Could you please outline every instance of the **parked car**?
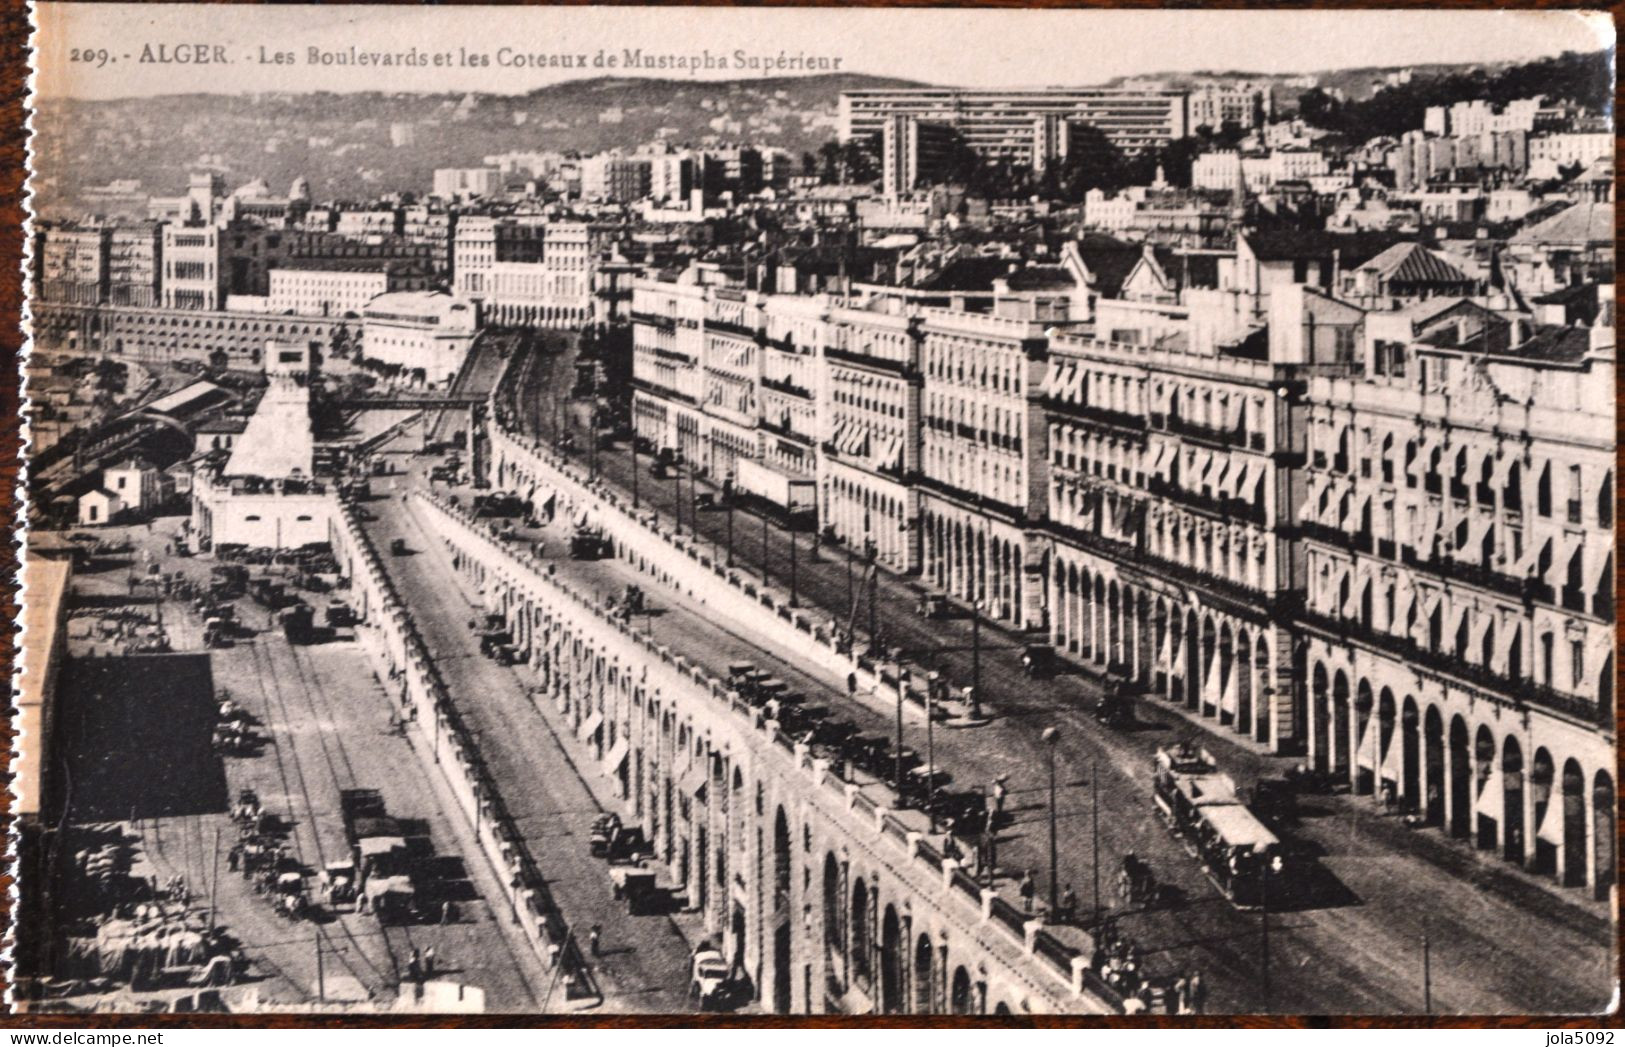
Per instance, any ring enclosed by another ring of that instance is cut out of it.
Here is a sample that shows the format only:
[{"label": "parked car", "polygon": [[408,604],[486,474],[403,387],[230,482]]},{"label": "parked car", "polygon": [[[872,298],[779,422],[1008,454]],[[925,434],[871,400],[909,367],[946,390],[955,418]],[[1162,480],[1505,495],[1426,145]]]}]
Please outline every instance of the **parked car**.
[{"label": "parked car", "polygon": [[721,952],[707,941],[702,941],[692,955],[689,994],[692,1001],[703,1011],[719,1009],[725,1005],[729,994],[729,967]]}]

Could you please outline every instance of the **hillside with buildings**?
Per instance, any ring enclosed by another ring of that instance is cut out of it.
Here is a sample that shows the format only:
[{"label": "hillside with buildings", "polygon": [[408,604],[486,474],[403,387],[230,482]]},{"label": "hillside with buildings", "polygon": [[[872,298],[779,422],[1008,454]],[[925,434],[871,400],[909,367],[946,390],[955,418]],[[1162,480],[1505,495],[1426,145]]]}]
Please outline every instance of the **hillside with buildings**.
[{"label": "hillside with buildings", "polygon": [[465,166],[487,155],[513,151],[598,152],[627,142],[660,141],[696,146],[746,141],[783,149],[797,157],[833,137],[837,99],[844,90],[905,84],[890,78],[838,74],[795,78],[707,81],[599,77],[553,85],[521,95],[366,93],[338,94],[182,95],[108,101],[40,99],[35,141],[38,203],[42,210],[73,214],[87,209],[82,191],[117,180],[136,181],[149,193],[166,189],[177,165],[219,173],[234,185],[260,176],[278,186],[304,175],[334,199],[358,199],[411,190],[429,182],[435,168]]}]

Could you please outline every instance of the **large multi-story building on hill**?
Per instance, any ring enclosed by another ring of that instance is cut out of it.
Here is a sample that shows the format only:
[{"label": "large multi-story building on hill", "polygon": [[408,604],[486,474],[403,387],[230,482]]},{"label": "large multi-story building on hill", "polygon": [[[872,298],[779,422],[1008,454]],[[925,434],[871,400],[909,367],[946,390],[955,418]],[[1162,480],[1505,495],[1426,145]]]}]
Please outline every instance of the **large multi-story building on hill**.
[{"label": "large multi-story building on hill", "polygon": [[908,116],[922,123],[953,128],[970,148],[989,160],[1007,160],[1040,168],[1055,152],[1044,144],[1055,136],[1045,134],[1046,116],[1096,128],[1114,145],[1128,153],[1156,148],[1190,134],[1186,93],[1175,91],[1126,91],[1098,88],[1019,90],[978,90],[947,88],[907,88],[846,91],[839,96],[838,135],[843,142],[880,135],[888,119]]}]

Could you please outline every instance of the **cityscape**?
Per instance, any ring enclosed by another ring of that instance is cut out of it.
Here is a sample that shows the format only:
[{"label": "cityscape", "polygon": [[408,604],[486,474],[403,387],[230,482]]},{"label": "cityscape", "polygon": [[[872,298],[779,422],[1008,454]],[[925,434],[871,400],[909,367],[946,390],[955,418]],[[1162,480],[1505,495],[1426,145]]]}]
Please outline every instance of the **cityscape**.
[{"label": "cityscape", "polygon": [[1297,72],[1158,72],[1054,87],[938,86],[797,57],[808,75],[730,80],[586,77],[520,95],[255,93],[46,100],[35,119],[22,668],[17,679],[15,1005],[33,1013],[948,1015],[1600,1014],[1615,996],[1615,299],[1612,51],[1541,58]]}]

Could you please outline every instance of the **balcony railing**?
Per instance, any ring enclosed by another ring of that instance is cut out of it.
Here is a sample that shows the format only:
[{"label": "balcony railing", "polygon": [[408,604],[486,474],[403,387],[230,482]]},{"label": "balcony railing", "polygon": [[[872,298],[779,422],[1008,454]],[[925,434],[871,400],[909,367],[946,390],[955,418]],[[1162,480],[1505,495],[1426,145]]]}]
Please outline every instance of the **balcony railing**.
[{"label": "balcony railing", "polygon": [[906,362],[845,349],[826,347],[823,352],[827,359],[889,371],[903,377],[911,377],[917,374],[917,370]]},{"label": "balcony railing", "polygon": [[1262,507],[1242,499],[1220,497],[1216,495],[1205,495],[1175,486],[1157,477],[1151,477],[1147,483],[1147,490],[1160,498],[1209,514],[1215,514],[1226,519],[1237,519],[1260,526],[1266,526],[1267,514]]},{"label": "balcony railing", "polygon": [[787,379],[773,379],[764,377],[760,382],[763,387],[774,391],[804,399],[811,400],[813,395],[810,390]]},{"label": "balcony railing", "polygon": [[1231,428],[1211,426],[1189,420],[1180,416],[1165,416],[1161,414],[1152,414],[1153,425],[1174,434],[1230,449],[1243,449],[1264,450],[1264,437],[1262,433],[1249,433],[1239,426]]},{"label": "balcony railing", "polygon": [[1551,602],[1551,587],[1542,585],[1537,578],[1519,578],[1496,571],[1482,565],[1440,557],[1425,559],[1418,557],[1412,548],[1407,546],[1401,550],[1401,563],[1443,578],[1490,590],[1526,602]]},{"label": "balcony railing", "polygon": [[642,324],[668,331],[674,331],[676,325],[675,318],[642,312],[632,312],[631,317],[633,324]]},{"label": "balcony railing", "polygon": [[1050,398],[1045,398],[1042,402],[1047,410],[1083,420],[1102,424],[1143,434],[1147,427],[1147,419],[1142,416],[1101,407]]}]

